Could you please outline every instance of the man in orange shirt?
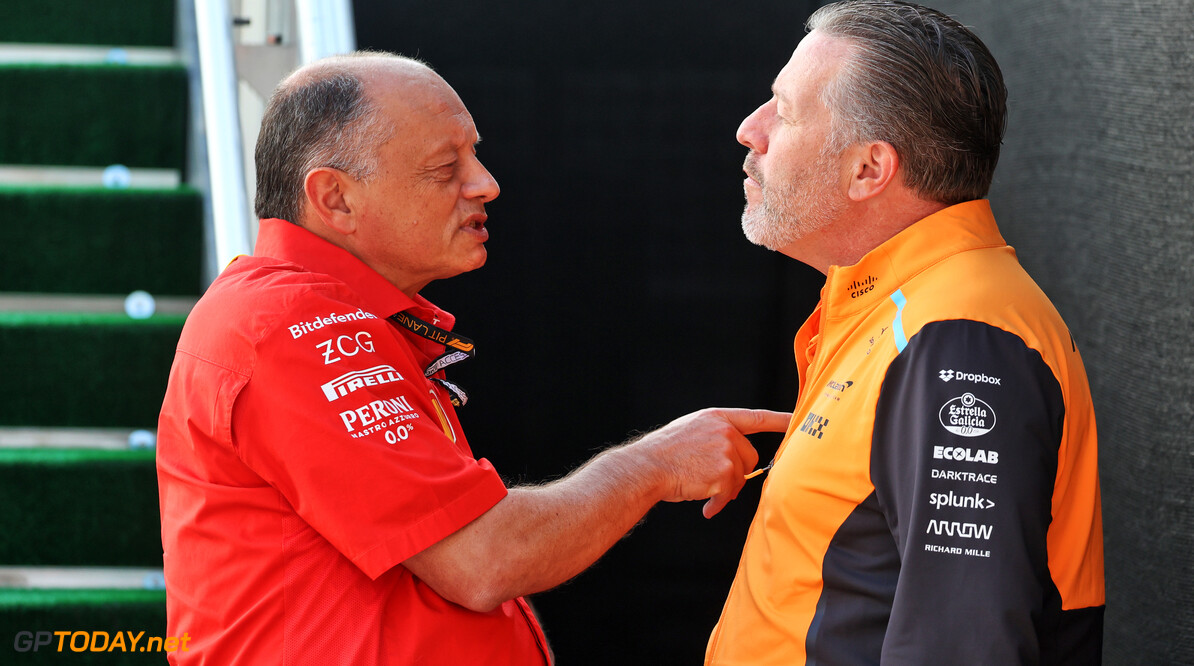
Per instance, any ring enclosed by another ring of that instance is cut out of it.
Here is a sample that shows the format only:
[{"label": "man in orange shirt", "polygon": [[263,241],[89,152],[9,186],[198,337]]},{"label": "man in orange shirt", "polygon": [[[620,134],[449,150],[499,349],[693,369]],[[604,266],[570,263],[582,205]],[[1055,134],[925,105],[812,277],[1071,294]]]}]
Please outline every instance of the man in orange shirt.
[{"label": "man in orange shirt", "polygon": [[327,59],[301,69],[282,82],[268,103],[256,152],[260,229],[254,256],[237,258],[216,280],[192,312],[181,336],[159,422],[158,468],[169,633],[193,637],[188,650],[170,654],[173,664],[543,664],[552,661],[543,633],[522,596],[563,583],[595,561],[657,502],[710,498],[703,512],[711,517],[736,495],[758,458],[743,434],[786,428],[789,414],[746,410],[707,410],[684,417],[631,443],[605,451],[573,474],[545,486],[506,488],[488,461],[474,457],[453,408],[468,397],[443,375],[445,368],[472,355],[473,342],[451,331],[455,319],[418,294],[427,283],[478,268],[486,261],[486,204],[498,195],[498,185],[476,156],[477,133],[472,118],[451,87],[424,64],[392,55],[368,54]]},{"label": "man in orange shirt", "polygon": [[742,122],[737,137],[747,148],[743,228],[747,238],[826,273],[820,303],[797,334],[794,347],[801,385],[793,420],[769,471],[736,576],[707,649],[706,663],[720,666],[824,664],[1092,664],[1100,662],[1104,598],[1102,536],[1094,413],[1082,361],[1065,323],[1001,238],[986,197],[1004,133],[1006,90],[997,64],[981,41],[958,22],[934,10],[901,2],[864,0],[826,5],[809,18],[809,31],[773,84],[771,98]]}]

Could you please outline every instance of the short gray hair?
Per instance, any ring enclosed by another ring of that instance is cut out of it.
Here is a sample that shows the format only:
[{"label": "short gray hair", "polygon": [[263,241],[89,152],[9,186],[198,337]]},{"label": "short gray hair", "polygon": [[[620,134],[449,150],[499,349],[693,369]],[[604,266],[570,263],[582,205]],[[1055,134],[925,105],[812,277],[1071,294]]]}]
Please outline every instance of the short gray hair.
[{"label": "short gray hair", "polygon": [[922,198],[947,204],[985,197],[990,188],[1006,125],[1006,90],[999,66],[985,45],[970,30],[941,12],[909,3],[886,0],[861,0],[828,4],[809,17],[806,29],[844,39],[851,45],[840,74],[823,91],[823,100],[833,116],[829,150],[839,153],[851,144],[883,140],[893,145],[899,155],[905,184]]},{"label": "short gray hair", "polygon": [[391,55],[368,52],[360,52],[335,58],[307,74],[301,73],[283,81],[273,92],[265,110],[255,150],[256,176],[255,213],[260,218],[280,218],[299,225],[304,205],[304,178],[313,168],[330,167],[343,171],[358,180],[368,181],[376,174],[378,167],[377,147],[394,137],[395,129],[379,112],[368,95],[355,66],[338,66],[336,62],[350,62],[358,58]]}]

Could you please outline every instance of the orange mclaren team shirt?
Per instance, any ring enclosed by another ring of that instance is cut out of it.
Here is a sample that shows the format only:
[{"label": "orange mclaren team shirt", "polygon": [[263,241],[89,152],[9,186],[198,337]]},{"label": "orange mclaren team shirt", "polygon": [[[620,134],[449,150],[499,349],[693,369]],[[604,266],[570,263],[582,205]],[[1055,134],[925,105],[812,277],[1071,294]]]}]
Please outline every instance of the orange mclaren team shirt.
[{"label": "orange mclaren team shirt", "polygon": [[523,599],[511,600],[490,613],[476,613],[446,601],[402,566],[402,562],[478,517],[506,495],[505,486],[487,461],[473,456],[447,395],[423,373],[444,348],[386,321],[399,310],[450,329],[454,318],[420,297],[412,300],[349,254],[288,221],[263,220],[254,256],[236,259],[212,285],[190,315],[181,336],[160,418],[157,457],[169,634],[190,635],[188,650],[171,653],[170,663],[226,665],[549,664],[546,642],[533,614]]},{"label": "orange mclaren team shirt", "polygon": [[1095,424],[1084,367],[1066,325],[999,234],[987,201],[971,201],[945,209],[916,223],[851,266],[831,268],[817,308],[795,338],[801,389],[793,420],[767,478],[722,615],[708,643],[706,663],[720,666],[826,664],[1093,664],[1100,663],[1104,598],[1102,535]]}]

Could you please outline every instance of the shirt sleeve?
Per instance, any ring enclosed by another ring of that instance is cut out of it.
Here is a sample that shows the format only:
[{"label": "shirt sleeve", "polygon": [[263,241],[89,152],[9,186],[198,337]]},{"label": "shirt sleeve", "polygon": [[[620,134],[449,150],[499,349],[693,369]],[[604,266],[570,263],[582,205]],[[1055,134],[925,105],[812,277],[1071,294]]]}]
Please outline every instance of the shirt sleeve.
[{"label": "shirt sleeve", "polygon": [[871,466],[877,499],[895,539],[900,559],[900,571],[883,648],[884,664],[959,663],[1042,663],[1042,641],[1054,631],[1061,612],[1058,592],[1050,576],[1046,543],[1065,412],[1061,387],[1041,355],[1011,333],[980,322],[957,320],[930,323],[920,330],[888,368],[877,403]]},{"label": "shirt sleeve", "polygon": [[478,517],[507,495],[505,485],[487,461],[473,458],[463,437],[446,416],[452,406],[441,399],[416,362],[414,352],[387,321],[347,304],[333,293],[313,292],[301,299],[256,344],[255,371],[233,406],[233,442],[241,459],[284,497],[296,514],[373,579]]}]

